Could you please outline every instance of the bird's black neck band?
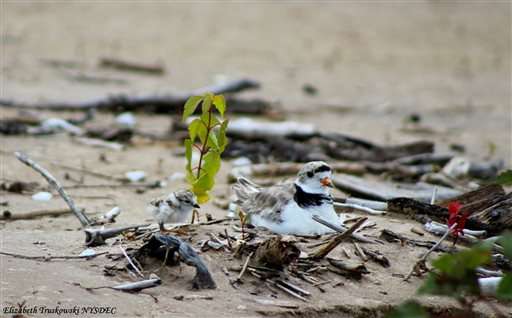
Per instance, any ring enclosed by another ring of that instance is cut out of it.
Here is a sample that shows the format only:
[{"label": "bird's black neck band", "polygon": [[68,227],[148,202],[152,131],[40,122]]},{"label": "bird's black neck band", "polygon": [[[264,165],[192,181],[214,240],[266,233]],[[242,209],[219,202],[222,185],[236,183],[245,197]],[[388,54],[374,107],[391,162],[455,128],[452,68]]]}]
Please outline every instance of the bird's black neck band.
[{"label": "bird's black neck band", "polygon": [[304,191],[299,185],[295,184],[296,192],[295,190],[294,199],[300,207],[304,208],[312,206],[319,206],[325,203],[332,202],[332,198],[328,195],[322,194],[309,193]]}]

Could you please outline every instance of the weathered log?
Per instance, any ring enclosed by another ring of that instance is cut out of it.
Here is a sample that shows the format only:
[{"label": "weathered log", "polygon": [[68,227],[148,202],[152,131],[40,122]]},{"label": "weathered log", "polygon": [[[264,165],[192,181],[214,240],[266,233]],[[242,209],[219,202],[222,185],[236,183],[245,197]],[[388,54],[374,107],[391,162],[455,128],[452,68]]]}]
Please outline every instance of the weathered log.
[{"label": "weathered log", "polygon": [[99,60],[99,66],[105,68],[118,70],[122,71],[126,71],[142,73],[154,75],[163,75],[165,72],[165,67],[160,64],[149,64],[118,59],[116,58],[104,57]]},{"label": "weathered log", "polygon": [[[177,252],[182,260],[188,265],[196,267],[196,274],[192,281],[192,288],[197,289],[215,289],[216,285],[206,265],[192,247],[179,238],[174,236],[159,234],[161,233],[155,233],[147,243],[139,249],[135,256],[140,261],[146,255],[159,258],[159,259],[168,261],[171,260],[175,260],[174,254]],[[167,254],[169,254],[170,258],[166,258]]]},{"label": "weathered log", "polygon": [[[249,79],[240,79],[218,85],[214,85],[201,88],[185,93],[170,95],[160,95],[130,96],[122,94],[109,96],[88,101],[76,102],[59,101],[55,102],[26,103],[3,99],[0,99],[0,107],[8,107],[22,109],[39,109],[62,110],[87,110],[91,109],[114,110],[132,110],[149,107],[153,107],[158,111],[170,113],[178,113],[182,111],[182,107],[189,97],[202,94],[209,92],[216,94],[224,94],[233,93],[248,89],[259,88],[259,83]],[[232,101],[227,111],[239,111],[243,112],[243,104],[237,108]],[[268,111],[268,104],[263,111]]]},{"label": "weathered log", "polygon": [[479,229],[487,231],[489,235],[497,235],[504,231],[508,229],[512,229],[512,192],[504,196],[504,199],[489,207],[479,212],[472,214],[468,221],[471,221],[479,225]]},{"label": "weathered log", "polygon": [[445,220],[448,216],[448,210],[447,208],[418,201],[413,199],[407,198],[397,198],[391,199],[387,201],[388,207],[388,211],[402,214],[406,215],[410,217],[414,217],[421,214],[430,216],[438,220]]},{"label": "weathered log", "polygon": [[344,191],[362,196],[368,198],[386,201],[395,198],[403,197],[412,198],[424,202],[429,202],[434,188],[438,189],[437,197],[441,199],[447,199],[455,197],[460,194],[460,192],[449,188],[422,183],[411,184],[399,183],[393,183],[381,181],[373,181],[346,174],[338,174],[333,177],[333,182],[335,186]]},{"label": "weathered log", "polygon": [[367,141],[336,133],[325,133],[320,135],[322,139],[326,141],[323,145],[330,156],[336,159],[343,160],[362,160],[382,162],[393,160],[403,157],[421,154],[430,153],[434,152],[434,143],[427,141],[421,141],[395,146],[380,146]]},{"label": "weathered log", "polygon": [[330,265],[334,268],[327,268],[333,272],[349,278],[354,278],[352,279],[360,280],[364,274],[368,274],[370,273],[367,269],[364,264],[356,261],[348,260],[343,260],[345,261],[329,258],[328,260]]},{"label": "weathered log", "polygon": [[[404,236],[398,233],[396,233],[388,229],[384,229],[381,233],[380,237],[384,239],[389,242],[399,242],[403,245],[404,244],[409,244],[415,246],[423,247],[429,249],[436,245],[437,242],[412,239]],[[453,249],[447,248],[442,245],[438,245],[434,250],[435,251],[446,252],[453,251]]]}]

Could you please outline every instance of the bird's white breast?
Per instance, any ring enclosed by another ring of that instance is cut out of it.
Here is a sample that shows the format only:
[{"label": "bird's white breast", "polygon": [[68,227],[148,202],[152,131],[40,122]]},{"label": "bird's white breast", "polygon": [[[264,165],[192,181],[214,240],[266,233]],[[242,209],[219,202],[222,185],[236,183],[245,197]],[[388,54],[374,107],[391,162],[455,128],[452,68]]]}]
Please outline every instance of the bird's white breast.
[{"label": "bird's white breast", "polygon": [[305,208],[299,207],[294,200],[291,200],[285,207],[281,214],[281,218],[282,222],[276,222],[263,218],[258,215],[251,215],[251,223],[256,226],[260,226],[265,227],[276,233],[283,234],[312,235],[331,233],[333,230],[313,220],[311,216],[316,215],[329,222],[337,225],[341,225],[340,217],[336,214],[332,205],[327,203],[319,206],[312,206]]}]

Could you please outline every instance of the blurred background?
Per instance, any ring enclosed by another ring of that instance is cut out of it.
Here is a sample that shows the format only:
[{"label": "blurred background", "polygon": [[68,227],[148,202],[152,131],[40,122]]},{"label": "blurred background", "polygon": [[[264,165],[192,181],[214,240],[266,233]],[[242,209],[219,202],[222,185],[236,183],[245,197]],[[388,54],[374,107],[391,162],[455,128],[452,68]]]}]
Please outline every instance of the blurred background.
[{"label": "blurred background", "polygon": [[[174,1],[12,1],[1,0],[1,97],[23,101],[66,100],[87,100],[115,93],[146,94],[186,91],[222,80],[246,77],[261,81],[262,89],[242,94],[276,100],[287,112],[286,119],[311,122],[325,129],[350,134],[386,144],[422,139],[435,141],[439,151],[458,145],[465,146],[466,153],[477,158],[500,157],[511,162],[511,1],[393,1],[269,2],[243,1],[233,2],[211,1],[182,2]],[[166,66],[163,76],[121,73],[99,67],[99,61],[106,57]],[[421,119],[421,129],[403,129],[411,116]],[[315,94],[305,92],[304,85],[313,86]],[[87,81],[87,76],[105,79]]]}]

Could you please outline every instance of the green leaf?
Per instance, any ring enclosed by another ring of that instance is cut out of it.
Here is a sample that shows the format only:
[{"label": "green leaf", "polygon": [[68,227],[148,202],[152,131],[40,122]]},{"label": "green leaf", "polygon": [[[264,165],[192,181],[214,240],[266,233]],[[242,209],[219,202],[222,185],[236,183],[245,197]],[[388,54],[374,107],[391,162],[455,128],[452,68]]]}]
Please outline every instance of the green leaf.
[{"label": "green leaf", "polygon": [[454,278],[460,278],[466,275],[467,271],[473,271],[478,267],[486,264],[491,261],[491,248],[492,244],[488,243],[479,244],[471,248],[452,254],[445,254],[432,262],[432,265],[442,273]]},{"label": "green leaf", "polygon": [[192,152],[192,143],[191,139],[185,139],[184,143],[185,147],[185,157],[187,162],[186,165],[187,170],[191,170]]},{"label": "green leaf", "polygon": [[212,150],[218,151],[220,150],[218,140],[216,135],[213,131],[209,133],[208,139],[209,137],[207,144],[210,147],[214,149]]},{"label": "green leaf", "polygon": [[202,111],[203,115],[209,112],[210,109],[212,104],[213,95],[210,93],[206,93],[203,98],[202,109]]},{"label": "green leaf", "polygon": [[512,169],[511,171],[510,169],[503,172],[499,175],[496,178],[494,182],[501,185],[505,186],[509,186],[512,185]]},{"label": "green leaf", "polygon": [[192,157],[192,142],[189,138],[184,141],[185,148],[186,166],[186,177],[187,181],[191,184],[195,181],[195,177],[193,173],[191,165]]},{"label": "green leaf", "polygon": [[224,120],[221,124],[220,128],[218,132],[217,138],[219,146],[219,149],[221,153],[224,151],[226,146],[227,146],[228,140],[226,134],[226,132],[228,124],[228,120]]},{"label": "green leaf", "polygon": [[429,316],[425,309],[420,306],[417,302],[411,300],[402,304],[396,308],[385,317],[388,318],[428,318]]},{"label": "green leaf", "polygon": [[190,123],[188,128],[191,141],[195,143],[196,136],[199,136],[201,140],[205,140],[203,139],[206,138],[206,132],[207,132],[206,128],[200,118],[196,118]]},{"label": "green leaf", "polygon": [[507,273],[502,279],[498,287],[496,297],[502,300],[503,300],[507,301],[512,300],[512,273]]},{"label": "green leaf", "polygon": [[214,115],[209,113],[210,112],[205,112],[207,113],[203,113],[200,117],[203,122],[205,126],[205,127],[209,125],[210,129],[211,128],[219,124],[219,120]]},{"label": "green leaf", "polygon": [[215,95],[213,99],[213,103],[214,105],[221,115],[223,117],[226,109],[226,106],[225,99],[223,95]]},{"label": "green leaf", "polygon": [[197,107],[203,98],[202,96],[191,96],[187,101],[184,106],[184,108],[182,120],[185,121],[188,117],[194,113]]},{"label": "green leaf", "polygon": [[508,259],[512,260],[512,232],[505,232],[505,233],[501,235],[500,240],[499,238],[498,243],[502,246],[504,250],[504,254]]},{"label": "green leaf", "polygon": [[480,291],[478,283],[478,278],[476,272],[476,268],[490,262],[491,258],[491,243],[484,243],[476,245],[471,248],[452,254],[445,254],[432,262],[432,264],[437,271],[430,274],[418,290],[419,294],[443,295],[448,296],[480,295]]}]

